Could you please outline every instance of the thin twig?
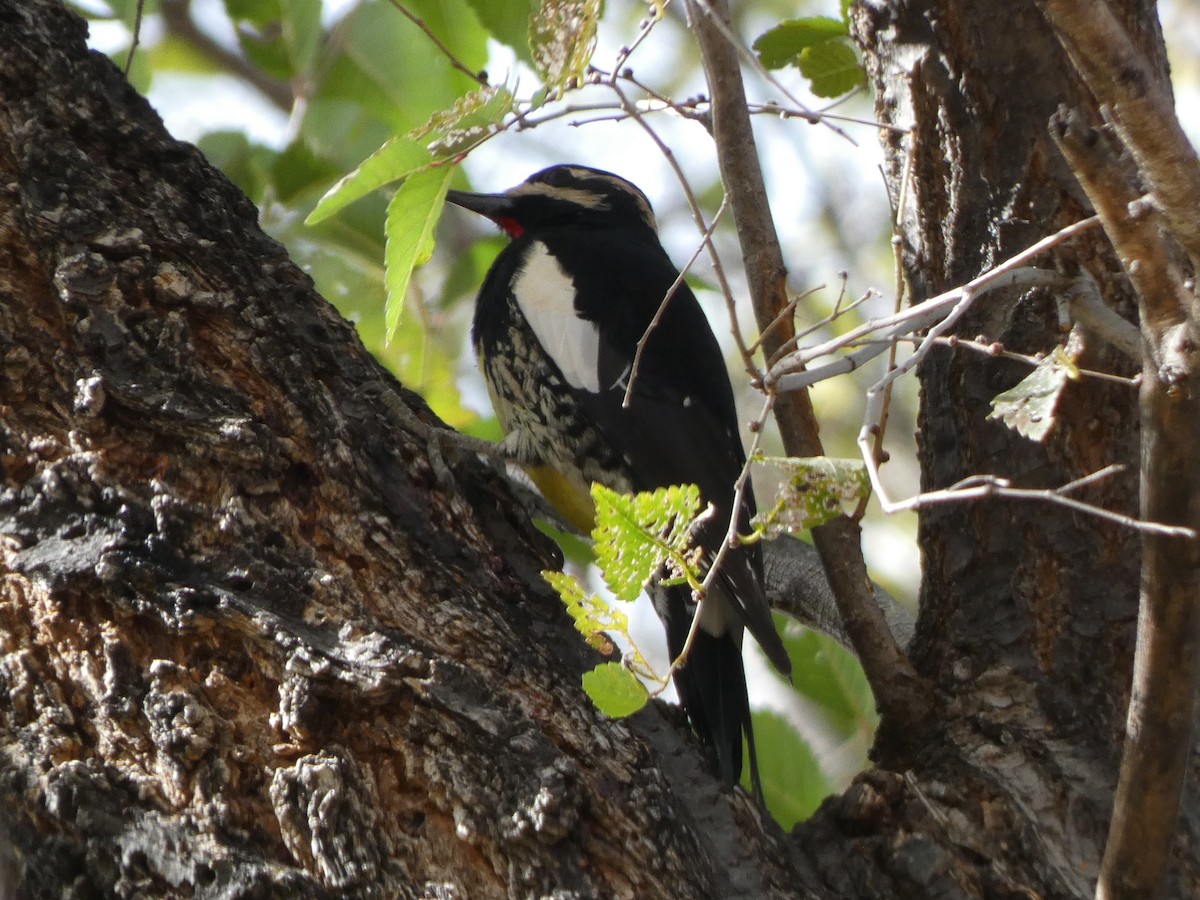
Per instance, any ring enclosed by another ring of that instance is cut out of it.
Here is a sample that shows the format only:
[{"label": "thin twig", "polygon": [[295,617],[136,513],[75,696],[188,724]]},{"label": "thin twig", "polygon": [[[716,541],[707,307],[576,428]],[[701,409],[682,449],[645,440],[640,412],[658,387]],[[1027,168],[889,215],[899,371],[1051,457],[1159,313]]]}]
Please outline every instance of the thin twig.
[{"label": "thin twig", "polygon": [[[787,87],[780,82],[773,73],[764,66],[758,56],[748,49],[732,31],[722,16],[717,14],[710,0],[689,0],[689,6],[693,6],[702,12],[705,17],[740,58],[761,77],[769,83],[799,109],[805,111],[804,115],[812,122],[822,124],[855,146],[858,144],[844,130],[828,121],[826,117],[819,113],[811,110],[794,96]],[[720,3],[724,7],[724,0]]]},{"label": "thin twig", "polygon": [[724,199],[707,228],[702,240],[670,286],[658,307],[652,319],[638,340],[622,402],[622,408],[629,408],[644,350],[654,329],[659,325],[670,301],[686,278],[687,274],[705,248],[707,243],[727,208],[727,203]]},{"label": "thin twig", "polygon": [[[907,205],[912,173],[913,155],[910,151],[906,157],[896,204],[892,211],[892,237],[890,243],[893,251],[894,281],[896,292],[893,313],[898,313],[904,307],[907,282],[903,275],[902,242],[900,228],[900,210],[904,210]],[[874,446],[871,452],[877,466],[882,465],[887,459],[884,445],[890,413],[893,381],[885,389],[884,398],[877,429],[874,436]],[[894,343],[888,348],[887,373],[892,372],[896,367],[898,343]],[[855,519],[861,519],[866,513],[869,497],[862,497],[855,511]],[[886,176],[884,182],[886,191]]]},{"label": "thin twig", "polygon": [[1124,470],[1124,466],[1112,465],[1055,489],[1014,488],[1009,480],[994,475],[973,475],[947,488],[922,493],[890,504],[889,512],[907,511],[934,505],[963,502],[991,498],[1019,500],[1036,500],[1061,506],[1149,534],[1167,537],[1195,539],[1198,533],[1190,528],[1145,521],[1068,497],[1067,493]]},{"label": "thin twig", "polygon": [[[765,380],[766,386],[783,392],[803,389],[834,376],[854,371],[870,360],[880,355],[902,337],[930,328],[935,328],[949,316],[955,313],[967,298],[974,299],[992,290],[1015,287],[1024,289],[1040,286],[1061,286],[1067,279],[1058,273],[1047,270],[1022,268],[1005,272],[1003,277],[975,281],[966,286],[953,289],[894,315],[869,321],[845,334],[811,347],[797,350],[771,369]],[[813,361],[853,346],[860,346],[859,350],[818,366],[810,366]],[[881,382],[875,386],[881,389],[887,386]]]},{"label": "thin twig", "polygon": [[623,92],[615,83],[609,85],[630,114],[646,132],[659,149],[676,175],[682,188],[694,221],[699,230],[713,266],[713,270],[730,315],[731,333],[748,371],[754,379],[760,379],[761,375],[748,350],[736,314],[736,302],[715,244],[704,220],[703,212],[687,178],[672,150],[650,126],[642,120],[640,113],[630,102]]},{"label": "thin twig", "polygon": [[777,395],[768,394],[759,415],[751,427],[752,441],[741,471],[736,482],[729,523],[725,536],[711,563],[698,591],[694,591],[696,605],[689,631],[679,655],[672,661],[668,676],[684,665],[699,630],[705,600],[728,552],[739,545],[738,522],[750,483],[750,467],[758,452],[765,425],[771,414]]},{"label": "thin twig", "polygon": [[[774,101],[750,104],[750,113],[757,115],[769,115],[784,119],[802,119],[812,124],[817,124],[823,119],[865,126],[898,134],[908,134],[912,130],[907,127],[894,125],[867,118],[837,114],[828,112],[828,108],[818,111],[811,111],[804,109],[796,110],[785,107]],[[851,95],[846,95],[837,102],[842,102]]]},{"label": "thin twig", "polygon": [[[852,371],[884,351],[888,341],[932,326],[949,314],[968,295],[975,296],[1002,287],[1026,287],[1070,284],[1071,280],[1057,273],[1044,270],[1022,268],[1023,264],[1056,245],[1084,231],[1099,225],[1099,219],[1094,216],[1068,226],[1045,238],[962,286],[951,290],[888,317],[872,320],[844,335],[811,348],[798,350],[772,367],[765,380],[766,387],[786,391],[802,389],[834,375]],[[858,353],[821,367],[800,372],[811,362],[865,339],[880,341],[878,347],[868,347]]]},{"label": "thin twig", "polygon": [[[939,337],[934,339],[936,344],[952,348],[963,348],[987,356],[1025,363],[1031,367],[1035,367],[1043,362],[1045,358],[1043,354],[1028,355],[1009,350],[994,341],[986,343],[952,335],[948,337]],[[1141,382],[1141,374],[1130,377],[1079,367],[1075,370],[1083,377],[1106,381],[1131,387],[1137,387]]]},{"label": "thin twig", "polygon": [[399,0],[389,0],[392,6],[419,28],[434,44],[452,66],[483,87],[489,87],[488,79],[480,73],[473,71],[458,59],[445,43],[441,41],[424,21],[406,8]]},{"label": "thin twig", "polygon": [[123,70],[125,77],[129,76],[136,51],[139,45],[144,12],[144,6],[145,0],[137,0],[135,11],[135,17],[132,30],[131,41],[125,65]]}]

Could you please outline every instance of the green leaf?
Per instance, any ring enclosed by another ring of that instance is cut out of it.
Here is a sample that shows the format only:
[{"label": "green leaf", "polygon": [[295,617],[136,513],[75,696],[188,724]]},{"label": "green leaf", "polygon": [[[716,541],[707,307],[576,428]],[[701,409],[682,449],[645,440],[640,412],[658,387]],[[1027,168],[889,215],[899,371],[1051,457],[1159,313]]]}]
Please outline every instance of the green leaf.
[{"label": "green leaf", "polygon": [[813,93],[822,98],[835,98],[845,94],[865,83],[865,73],[853,47],[842,41],[831,41],[807,48],[799,55],[798,66],[800,72],[810,80]]},{"label": "green leaf", "polygon": [[498,132],[505,117],[514,107],[514,99],[508,89],[501,85],[481,88],[460,97],[451,109],[437,112],[424,124],[408,135],[415,140],[427,140],[429,151],[435,159],[448,159],[465,152],[490,135]]},{"label": "green leaf", "polygon": [[292,76],[307,75],[314,67],[318,54],[322,38],[321,12],[322,8],[321,0],[287,0],[281,7],[282,38],[288,54]]},{"label": "green leaf", "polygon": [[406,179],[388,205],[386,226],[385,267],[386,306],[385,311],[386,338],[389,342],[395,333],[403,307],[405,294],[414,269],[428,261],[434,249],[434,227],[440,217],[450,179],[456,167],[446,166],[419,172]]},{"label": "green leaf", "polygon": [[[332,40],[324,41],[299,132],[316,152],[349,170],[391,137],[408,133],[438,110],[449,108],[460,95],[479,86],[473,78],[456,69],[423,32],[387,2],[356,3],[337,24]],[[404,6],[422,19],[468,69],[474,71],[486,65],[488,35],[465,0],[405,0]]]},{"label": "green leaf", "polygon": [[532,64],[533,60],[529,44],[529,23],[539,7],[537,0],[466,0],[469,4],[481,23],[496,40],[514,49],[523,61]]},{"label": "green leaf", "polygon": [[412,138],[396,136],[388,141],[354,170],[337,182],[321,199],[305,221],[310,225],[316,224],[374,190],[398,180],[413,176],[428,168],[432,161],[428,150]]},{"label": "green leaf", "polygon": [[529,41],[535,69],[553,97],[561,97],[568,87],[582,82],[595,47],[598,22],[602,11],[602,0],[543,0],[539,12],[530,20]]},{"label": "green leaf", "polygon": [[597,561],[606,583],[617,598],[631,602],[638,597],[647,581],[667,563],[678,574],[679,563],[685,561],[696,565],[695,552],[691,550],[691,525],[701,507],[699,488],[695,485],[672,486],[634,494],[622,494],[594,483],[591,491],[596,510],[596,523],[593,532]]},{"label": "green leaf", "polygon": [[1061,345],[1055,348],[1032,372],[1016,385],[996,396],[992,402],[992,412],[986,417],[990,420],[1001,420],[1009,427],[1028,439],[1040,442],[1044,440],[1056,423],[1056,410],[1067,382],[1080,379],[1080,372],[1074,360]]},{"label": "green leaf", "polygon": [[613,718],[623,718],[640,710],[648,701],[648,692],[635,675],[618,662],[608,662],[599,665],[591,671],[583,675],[582,684],[585,691],[600,711]]},{"label": "green leaf", "polygon": [[291,77],[294,73],[287,45],[283,36],[285,11],[279,0],[226,0],[226,10],[235,27],[237,37],[243,51],[253,64],[274,78],[285,80]]},{"label": "green leaf", "polygon": [[283,81],[288,80],[293,75],[286,47],[281,39],[280,28],[268,28],[261,32],[256,32],[246,28],[240,28],[237,33],[240,46],[243,52],[253,65],[271,77]]},{"label": "green leaf", "polygon": [[[132,30],[138,16],[138,0],[108,0],[107,5],[112,11],[114,17],[125,24]],[[155,0],[149,0],[144,5],[141,13],[143,24],[148,17],[158,13],[160,4]],[[89,4],[74,10],[91,18],[103,19],[108,17],[93,15],[94,9],[93,5]]]},{"label": "green leaf", "polygon": [[839,739],[845,740],[857,732],[873,730],[877,721],[873,696],[860,664],[852,654],[831,638],[814,630],[796,626],[776,614],[777,624],[793,667],[792,685],[795,691],[821,710],[822,717]]},{"label": "green leaf", "polygon": [[213,75],[225,72],[213,58],[204,54],[192,43],[173,34],[169,33],[151,47],[139,46],[138,55],[148,55],[151,68],[155,73],[174,72],[202,75]]},{"label": "green leaf", "polygon": [[848,28],[845,22],[827,17],[809,17],[784,21],[756,38],[753,47],[765,67],[774,69],[797,63],[801,54],[804,50],[829,41],[836,41],[848,37]]},{"label": "green leaf", "polygon": [[257,27],[263,27],[278,20],[280,13],[280,0],[225,0],[226,13],[234,23],[243,21],[251,23]]},{"label": "green leaf", "polygon": [[[770,813],[785,831],[812,815],[821,802],[833,789],[826,778],[817,759],[808,745],[783,717],[773,712],[760,710],[753,713],[753,725],[764,796]],[[750,789],[748,765],[743,775],[743,786]]]},{"label": "green leaf", "polygon": [[767,537],[801,532],[831,520],[869,496],[870,484],[865,465],[861,460],[824,457],[805,458],[759,457],[759,461],[771,464],[783,470],[786,476],[779,484],[773,506],[753,519],[754,526],[762,529]]},{"label": "green leaf", "polygon": [[596,594],[587,592],[577,578],[562,572],[547,570],[541,573],[545,581],[559,593],[577,629],[585,638],[589,645],[606,655],[611,655],[615,648],[605,632],[611,631],[624,635],[629,632],[629,621],[625,613],[608,605]]}]

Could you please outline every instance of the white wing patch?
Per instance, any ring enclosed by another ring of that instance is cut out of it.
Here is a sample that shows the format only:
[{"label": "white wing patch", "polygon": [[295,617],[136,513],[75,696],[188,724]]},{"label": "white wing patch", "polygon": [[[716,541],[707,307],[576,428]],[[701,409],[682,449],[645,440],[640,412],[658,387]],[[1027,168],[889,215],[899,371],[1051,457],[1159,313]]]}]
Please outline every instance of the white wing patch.
[{"label": "white wing patch", "polygon": [[599,394],[599,332],[594,324],[579,317],[574,306],[576,293],[573,281],[543,243],[534,241],[511,285],[517,303],[541,345],[559,368],[571,386]]}]

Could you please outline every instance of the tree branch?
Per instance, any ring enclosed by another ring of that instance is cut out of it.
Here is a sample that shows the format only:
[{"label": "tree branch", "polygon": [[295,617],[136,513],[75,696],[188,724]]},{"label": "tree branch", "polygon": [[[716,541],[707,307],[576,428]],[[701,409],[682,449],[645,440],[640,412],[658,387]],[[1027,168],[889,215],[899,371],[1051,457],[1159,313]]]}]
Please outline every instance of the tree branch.
[{"label": "tree branch", "polygon": [[[1200,681],[1200,559],[1197,540],[1144,532],[1138,636],[1124,750],[1111,824],[1096,897],[1111,900],[1157,897],[1162,892],[1191,746],[1195,700]],[[1103,136],[1089,127],[1078,114],[1061,111],[1052,122],[1052,132],[1098,214],[1138,294],[1143,337],[1141,515],[1144,520],[1197,529],[1200,525],[1200,511],[1193,506],[1200,487],[1194,449],[1200,445],[1200,386],[1196,379],[1196,321],[1192,313],[1193,301],[1154,220],[1134,214],[1139,193],[1132,185],[1128,167],[1116,158]]]},{"label": "tree branch", "polygon": [[[756,319],[763,334],[763,356],[769,360],[793,338],[794,330],[789,317],[778,318],[788,304],[785,265],[770,211],[739,66],[738,50],[728,37],[729,10],[725,0],[688,0],[687,8],[703,58],[712,100],[713,131],[721,174],[735,220]],[[873,595],[862,552],[859,524],[844,516],[812,531],[845,625],[873,689],[885,732],[919,743],[933,709],[932,696],[897,643]],[[808,393],[799,391],[778,396],[776,414],[786,452],[797,457],[823,455],[817,424]]]},{"label": "tree branch", "polygon": [[292,87],[287,83],[271,77],[240,54],[232,52],[213,39],[195,24],[190,12],[191,0],[162,0],[160,11],[168,31],[225,70],[249,84],[281,111],[290,113],[295,101]]},{"label": "tree branch", "polygon": [[1102,107],[1108,107],[1123,142],[1136,159],[1138,172],[1149,186],[1170,228],[1196,267],[1200,265],[1200,163],[1176,116],[1169,86],[1158,78],[1113,13],[1106,0],[1040,0],[1044,11],[1079,73]]}]

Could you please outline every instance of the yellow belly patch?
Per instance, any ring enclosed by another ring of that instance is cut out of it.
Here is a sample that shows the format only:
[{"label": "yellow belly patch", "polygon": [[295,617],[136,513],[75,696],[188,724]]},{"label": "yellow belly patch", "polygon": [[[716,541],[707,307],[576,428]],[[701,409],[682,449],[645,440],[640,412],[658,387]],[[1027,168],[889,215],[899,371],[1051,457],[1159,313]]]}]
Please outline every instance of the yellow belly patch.
[{"label": "yellow belly patch", "polygon": [[580,479],[573,479],[554,469],[546,466],[525,466],[525,471],[546,499],[557,512],[584,535],[590,535],[594,524],[594,506],[589,489]]}]

